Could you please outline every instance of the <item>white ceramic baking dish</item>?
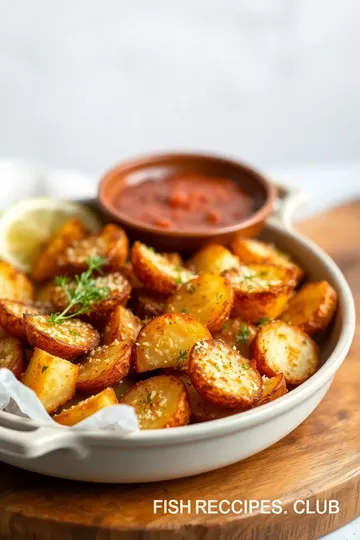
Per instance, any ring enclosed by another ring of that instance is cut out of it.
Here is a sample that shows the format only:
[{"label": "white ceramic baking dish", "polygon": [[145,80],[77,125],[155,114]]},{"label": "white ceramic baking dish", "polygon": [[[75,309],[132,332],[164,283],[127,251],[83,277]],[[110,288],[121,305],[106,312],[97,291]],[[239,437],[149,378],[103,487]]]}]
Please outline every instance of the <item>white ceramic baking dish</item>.
[{"label": "white ceramic baking dish", "polygon": [[276,214],[266,226],[262,234],[263,238],[276,244],[281,250],[291,253],[307,271],[310,280],[327,279],[339,293],[339,307],[336,319],[321,349],[322,368],[304,384],[274,402],[234,416],[205,423],[163,430],[143,431],[123,437],[112,431],[74,430],[70,428],[41,426],[28,419],[0,411],[0,460],[17,467],[52,476],[87,481],[116,483],[147,482],[188,476],[219,468],[244,459],[268,447],[284,437],[308,417],[320,402],[328,390],[336,372],[345,358],[353,338],[355,327],[355,312],[352,294],[342,273],[329,256],[317,246],[293,230],[291,226],[291,215],[302,198],[301,194],[280,189],[282,203]]}]

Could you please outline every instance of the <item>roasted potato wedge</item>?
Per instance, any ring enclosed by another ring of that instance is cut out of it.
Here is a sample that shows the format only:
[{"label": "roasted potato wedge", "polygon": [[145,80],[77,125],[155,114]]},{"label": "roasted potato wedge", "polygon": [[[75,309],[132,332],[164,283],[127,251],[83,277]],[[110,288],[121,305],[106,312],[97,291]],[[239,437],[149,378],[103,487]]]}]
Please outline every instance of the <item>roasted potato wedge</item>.
[{"label": "roasted potato wedge", "polygon": [[189,423],[191,413],[191,409],[188,394],[185,386],[178,378],[167,375],[159,375],[139,382],[124,395],[121,403],[132,406],[135,410],[139,423],[140,429],[158,429],[174,427],[185,425]]},{"label": "roasted potato wedge", "polygon": [[98,332],[91,325],[76,318],[66,320],[61,323],[52,323],[49,316],[25,314],[24,317],[26,337],[28,341],[33,347],[37,347],[51,354],[68,360],[72,360],[87,353],[98,345],[100,337]]},{"label": "roasted potato wedge", "polygon": [[202,397],[197,391],[193,385],[189,376],[186,372],[174,371],[174,376],[178,377],[185,385],[187,389],[191,408],[191,421],[195,423],[204,422],[226,417],[240,412],[233,409],[226,409],[223,407],[218,406],[211,403]]},{"label": "roasted potato wedge", "polygon": [[34,289],[33,285],[26,275],[8,263],[0,260],[0,299],[5,299],[23,302],[30,302],[34,300]]},{"label": "roasted potato wedge", "polygon": [[158,316],[164,313],[165,307],[166,297],[153,292],[146,289],[142,289],[137,292],[135,305],[136,305],[135,311],[137,316],[141,319],[150,319],[154,317]]},{"label": "roasted potato wedge", "polygon": [[128,375],[131,367],[132,355],[132,345],[130,341],[120,341],[116,340],[109,345],[103,345],[93,350],[86,358],[79,362],[79,374],[77,382],[77,391],[87,393],[95,393],[115,384]]},{"label": "roasted potato wedge", "polygon": [[39,304],[34,304],[11,301],[12,300],[0,300],[0,323],[7,335],[13,337],[26,341],[26,335],[23,315],[27,313],[30,314],[45,314],[49,313],[48,307],[44,305],[43,307]]},{"label": "roasted potato wedge", "polygon": [[237,237],[232,245],[232,250],[238,257],[241,263],[245,265],[252,264],[271,264],[287,268],[292,271],[297,283],[301,281],[304,277],[304,273],[303,269],[293,262],[289,255],[280,252],[275,246],[253,239]]},{"label": "roasted potato wedge", "polygon": [[143,325],[142,321],[128,309],[119,304],[110,315],[109,319],[106,324],[103,335],[103,344],[108,345],[117,339],[118,341],[129,340],[135,342],[137,336]]},{"label": "roasted potato wedge", "polygon": [[111,387],[106,389],[97,394],[92,396],[65,410],[54,416],[53,419],[60,424],[68,426],[72,426],[78,423],[102,409],[114,405],[118,404],[118,400],[114,391]]},{"label": "roasted potato wedge", "polygon": [[207,400],[215,405],[231,409],[244,410],[252,408],[261,397],[262,389],[262,380],[258,371],[250,365],[249,361],[221,340],[212,340],[202,340],[195,344],[190,353],[188,372],[195,389]]},{"label": "roasted potato wedge", "polygon": [[33,390],[49,413],[53,412],[73,397],[75,393],[77,379],[79,370],[78,366],[68,361],[48,353],[36,347],[26,370],[21,379],[22,383]]},{"label": "roasted potato wedge", "polygon": [[234,295],[232,288],[227,280],[222,276],[210,274],[202,274],[202,275],[189,281],[178,289],[168,300],[166,304],[166,311],[170,313],[185,313],[197,318],[212,332],[220,329],[224,322],[228,318],[232,308]]},{"label": "roasted potato wedge", "polygon": [[234,299],[232,315],[237,317],[241,317],[243,320],[255,323],[264,318],[272,319],[278,317],[285,308],[294,288],[296,283],[292,270],[282,267],[266,264],[252,264],[247,266],[242,266],[237,269],[232,269],[224,272],[223,275],[230,283],[234,291]]},{"label": "roasted potato wedge", "polygon": [[222,245],[212,244],[204,247],[193,255],[188,262],[188,268],[196,274],[210,273],[213,274],[220,274],[224,271],[239,266],[239,262],[238,258]]},{"label": "roasted potato wedge", "polygon": [[186,282],[194,276],[192,272],[180,265],[174,264],[166,258],[140,242],[135,242],[132,247],[131,252],[131,260],[135,274],[140,281],[149,289],[163,295],[170,295],[182,284]]},{"label": "roasted potato wedge", "polygon": [[286,384],[294,385],[298,385],[304,382],[308,379],[316,372],[319,367],[319,351],[317,345],[304,331],[297,327],[289,325],[282,321],[274,321],[263,326],[257,334],[251,346],[251,356],[256,362],[257,368],[261,374],[271,378],[280,373],[284,374]]},{"label": "roasted potato wedge", "polygon": [[0,368],[7,368],[19,379],[21,375],[25,370],[26,366],[26,361],[25,352],[23,347],[21,343],[18,339],[11,337],[2,337],[0,340]]},{"label": "roasted potato wedge", "polygon": [[263,389],[261,397],[257,404],[259,406],[270,402],[286,394],[287,390],[284,374],[280,373],[271,378],[263,377]]},{"label": "roasted potato wedge", "polygon": [[121,267],[120,271],[128,280],[130,283],[133,289],[141,289],[143,288],[143,284],[137,278],[133,269],[132,262],[128,261]]},{"label": "roasted potato wedge", "polygon": [[327,328],[331,321],[335,313],[337,305],[337,293],[327,281],[316,282],[305,284],[290,300],[286,309],[281,315],[281,320],[299,327],[310,335],[312,335]]},{"label": "roasted potato wedge", "polygon": [[255,326],[248,323],[239,318],[232,319],[229,319],[223,323],[221,329],[213,334],[214,339],[222,339],[230,348],[236,347],[240,354],[246,358],[249,358],[250,354],[250,346],[252,341],[255,336],[258,329]]},{"label": "roasted potato wedge", "polygon": [[43,281],[50,280],[59,273],[59,259],[65,252],[68,247],[88,236],[88,232],[79,220],[73,218],[68,221],[61,227],[36,260],[32,270],[31,277],[36,281]]},{"label": "roasted potato wedge", "polygon": [[128,239],[124,230],[119,226],[112,224],[108,224],[98,233],[89,236],[72,244],[66,249],[64,254],[59,257],[59,267],[61,273],[72,274],[77,274],[87,270],[89,258],[97,256],[106,259],[107,263],[102,267],[103,271],[112,272],[120,271],[126,260],[128,255]]},{"label": "roasted potato wedge", "polygon": [[[95,301],[91,304],[86,312],[80,317],[93,322],[106,319],[118,304],[125,304],[130,296],[131,290],[131,286],[128,280],[120,273],[116,272],[100,276],[94,278],[94,285],[96,289],[105,291],[103,299]],[[55,309],[61,312],[68,307],[68,299],[67,294],[63,287],[58,286],[54,286],[51,299]],[[76,290],[77,282],[74,280],[68,282],[66,289],[69,291]],[[69,311],[71,313],[77,313],[79,306],[75,303]]]},{"label": "roasted potato wedge", "polygon": [[186,369],[190,350],[198,340],[211,338],[211,335],[206,327],[198,320],[190,316],[178,313],[172,313],[159,316],[153,319],[143,327],[139,333],[135,346],[135,367],[137,372],[142,372],[149,371],[160,368],[169,368]]}]

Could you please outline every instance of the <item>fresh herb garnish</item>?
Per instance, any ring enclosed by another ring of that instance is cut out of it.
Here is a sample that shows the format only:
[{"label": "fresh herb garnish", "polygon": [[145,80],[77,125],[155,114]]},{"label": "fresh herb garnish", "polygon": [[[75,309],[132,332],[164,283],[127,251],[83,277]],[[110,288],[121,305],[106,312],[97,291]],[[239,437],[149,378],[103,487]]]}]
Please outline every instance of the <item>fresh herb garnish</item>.
[{"label": "fresh herb garnish", "polygon": [[257,323],[258,327],[261,327],[266,324],[270,322],[272,320],[269,318],[265,317],[260,319],[259,320]]},{"label": "fresh herb garnish", "polygon": [[188,314],[188,310],[186,308],[182,308],[180,311],[180,313],[186,314],[187,312]]},{"label": "fresh herb garnish", "polygon": [[242,362],[242,366],[244,370],[248,370],[250,368],[249,364],[244,362],[243,364]]},{"label": "fresh herb garnish", "polygon": [[46,365],[44,367],[43,365],[41,371],[42,373],[48,369],[48,366]]},{"label": "fresh herb garnish", "polygon": [[217,292],[216,293],[216,301],[219,302],[220,300],[223,296],[223,295]]},{"label": "fresh herb garnish", "polygon": [[248,327],[244,324],[242,324],[240,328],[240,334],[237,334],[236,337],[236,342],[239,346],[242,343],[246,343],[250,335],[250,331]]},{"label": "fresh herb garnish", "polygon": [[108,262],[105,258],[98,256],[87,259],[88,269],[79,275],[74,275],[74,281],[70,282],[67,276],[58,276],[55,280],[56,285],[61,288],[68,301],[67,307],[60,313],[55,313],[50,315],[49,320],[52,323],[61,323],[68,319],[76,317],[88,311],[91,306],[94,302],[99,301],[107,297],[110,291],[108,287],[97,287],[94,277],[95,272],[101,273],[101,268]]},{"label": "fresh herb garnish", "polygon": [[228,329],[229,321],[226,321],[222,326],[221,330],[226,331]]},{"label": "fresh herb garnish", "polygon": [[182,285],[183,284],[182,273],[183,269],[180,265],[176,265],[175,267],[175,271],[177,272],[176,282],[178,285]]},{"label": "fresh herb garnish", "polygon": [[194,293],[196,289],[194,285],[191,283],[190,282],[187,286],[187,288],[188,292],[193,293]]},{"label": "fresh herb garnish", "polygon": [[150,392],[147,389],[146,399],[146,403],[150,405],[152,402],[152,400]]},{"label": "fresh herb garnish", "polygon": [[179,354],[175,361],[177,366],[182,363],[182,361],[186,359],[187,355],[187,350],[181,350],[180,348],[179,353]]}]

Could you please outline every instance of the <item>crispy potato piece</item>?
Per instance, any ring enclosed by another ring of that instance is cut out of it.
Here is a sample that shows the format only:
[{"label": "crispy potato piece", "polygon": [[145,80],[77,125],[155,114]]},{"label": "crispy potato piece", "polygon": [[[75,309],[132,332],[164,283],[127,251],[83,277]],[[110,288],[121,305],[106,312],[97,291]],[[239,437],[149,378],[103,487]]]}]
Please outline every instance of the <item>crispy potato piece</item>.
[{"label": "crispy potato piece", "polygon": [[184,266],[184,262],[182,258],[179,253],[175,252],[162,252],[161,255],[169,261],[167,262],[169,262],[176,265]]},{"label": "crispy potato piece", "polygon": [[68,319],[61,323],[52,323],[48,316],[24,314],[26,338],[33,347],[37,347],[51,354],[68,360],[72,360],[87,353],[98,345],[100,337],[98,331],[89,324],[78,319]]},{"label": "crispy potato piece", "polygon": [[232,348],[235,346],[239,353],[246,358],[249,358],[250,354],[250,346],[252,341],[255,336],[258,329],[255,326],[248,323],[239,318],[235,318],[233,319],[229,319],[222,325],[221,329],[213,334],[214,339],[222,339],[228,346]]},{"label": "crispy potato piece", "polygon": [[220,274],[224,271],[239,266],[239,261],[237,257],[231,253],[228,249],[221,245],[213,244],[204,247],[196,253],[188,260],[188,268],[196,274],[210,273],[213,274]]},{"label": "crispy potato piece", "polygon": [[136,384],[139,380],[139,379],[133,376],[129,375],[116,383],[113,387],[114,390],[117,398],[119,402],[121,401],[126,392]]},{"label": "crispy potato piece", "polygon": [[262,379],[257,370],[249,364],[249,361],[221,340],[203,340],[195,344],[190,353],[188,370],[192,383],[196,389],[205,399],[218,406],[240,410],[244,410],[252,408],[260,398],[262,391]]},{"label": "crispy potato piece", "polygon": [[186,372],[174,371],[174,376],[178,377],[185,385],[187,389],[191,408],[191,420],[195,423],[204,422],[217,419],[222,418],[241,412],[233,409],[228,409],[212,404],[201,396],[194,387],[189,376]]},{"label": "crispy potato piece", "polygon": [[271,378],[262,377],[263,381],[263,389],[261,397],[257,404],[259,406],[270,402],[286,394],[287,390],[284,374],[280,373]]},{"label": "crispy potato piece", "polygon": [[76,242],[85,238],[88,234],[88,232],[79,220],[74,218],[67,221],[57,232],[36,260],[31,273],[31,277],[36,281],[45,281],[53,278],[59,271],[59,259],[65,252],[68,247]]},{"label": "crispy potato piece", "polygon": [[0,326],[0,338],[3,337],[7,337],[7,335],[3,328]]},{"label": "crispy potato piece", "polygon": [[[91,321],[105,320],[118,304],[125,304],[130,296],[131,290],[131,286],[128,280],[120,273],[116,272],[100,276],[94,278],[95,288],[102,289],[108,294],[103,299],[92,303],[88,311],[80,317]],[[52,294],[52,303],[55,309],[61,312],[68,306],[68,298],[63,288],[58,286],[54,286]],[[67,290],[74,290],[76,287],[76,280],[68,282]],[[79,307],[75,305],[70,309],[69,313],[76,313]]]},{"label": "crispy potato piece", "polygon": [[89,355],[79,363],[79,375],[77,383],[77,387],[78,391],[88,393],[95,393],[115,384],[128,375],[131,367],[132,355],[132,344],[129,340],[123,341],[116,340],[109,345],[103,345],[91,351]]},{"label": "crispy potato piece", "polygon": [[285,307],[291,295],[296,282],[295,281],[293,271],[283,267],[265,264],[253,264],[246,266],[242,266],[237,269],[232,269],[223,273],[223,275],[230,283],[234,291],[233,316],[238,316],[249,322],[256,322],[264,318],[272,319],[278,317]]},{"label": "crispy potato piece", "polygon": [[330,284],[326,281],[317,282],[305,284],[290,300],[286,310],[282,313],[280,318],[284,321],[300,328],[310,335],[323,330],[329,325],[336,311],[338,297],[336,292]]},{"label": "crispy potato piece", "polygon": [[32,314],[46,314],[50,312],[48,306],[42,306],[41,304],[17,302],[9,300],[0,300],[0,323],[7,335],[13,337],[26,341],[25,325],[23,315],[27,313]]},{"label": "crispy potato piece", "polygon": [[143,288],[143,284],[137,278],[133,269],[132,262],[128,261],[124,263],[125,264],[121,267],[120,271],[128,280],[130,283],[133,289],[141,289]]},{"label": "crispy potato piece", "polygon": [[212,332],[220,329],[224,322],[229,316],[233,303],[234,294],[230,285],[224,277],[211,274],[203,274],[181,286],[168,300],[166,306],[166,311],[171,313],[175,312],[186,313],[200,320]]},{"label": "crispy potato piece", "polygon": [[154,251],[154,250],[139,242],[135,242],[131,250],[131,261],[136,275],[141,282],[149,289],[164,295],[170,295],[183,283],[194,277],[193,273],[180,265],[171,263],[167,258]]},{"label": "crispy potato piece", "polygon": [[25,357],[25,353],[23,347],[21,343],[18,339],[11,337],[2,337],[0,340],[0,368],[7,368],[19,379],[21,375],[25,370],[26,366]]},{"label": "crispy potato piece", "polygon": [[146,289],[141,289],[143,290],[139,290],[136,296],[136,306],[135,311],[137,316],[141,319],[152,318],[160,315],[164,313],[165,307],[166,297],[153,292]]},{"label": "crispy potato piece", "polygon": [[275,246],[253,239],[237,237],[233,243],[232,248],[234,252],[238,257],[241,263],[246,265],[251,264],[271,264],[287,268],[293,271],[297,283],[301,281],[304,277],[304,273],[303,269],[293,262],[290,256],[277,250]]},{"label": "crispy potato piece", "polygon": [[139,382],[125,394],[121,403],[134,407],[139,423],[140,429],[158,429],[174,427],[185,425],[189,423],[191,413],[191,409],[188,394],[185,386],[180,380],[175,377],[167,375],[159,375]]},{"label": "crispy potato piece", "polygon": [[251,346],[251,356],[256,362],[257,367],[260,373],[268,377],[273,377],[281,372],[284,375],[286,384],[298,385],[304,382],[314,374],[319,367],[319,351],[318,347],[312,339],[303,331],[300,328],[289,325],[282,321],[274,321],[265,325],[260,329]]},{"label": "crispy potato piece", "polygon": [[5,261],[0,261],[0,299],[5,299],[24,302],[34,301],[34,289],[33,285],[26,275]]},{"label": "crispy potato piece", "polygon": [[44,406],[47,412],[51,413],[74,396],[79,369],[78,366],[68,361],[48,353],[35,347],[34,353],[26,370],[21,379],[22,383],[32,389],[36,394]]},{"label": "crispy potato piece", "polygon": [[107,388],[99,393],[88,398],[54,416],[53,419],[60,424],[68,426],[72,426],[80,422],[103,408],[118,404],[118,400],[114,391],[112,388]]},{"label": "crispy potato piece", "polygon": [[143,325],[142,321],[128,309],[119,304],[110,315],[109,319],[105,327],[103,335],[103,344],[108,345],[116,339],[120,341],[124,340],[128,340],[135,342],[137,336]]},{"label": "crispy potato piece", "polygon": [[203,339],[210,339],[211,335],[207,328],[198,320],[190,316],[178,313],[167,314],[156,317],[146,324],[139,333],[135,346],[135,365],[137,373],[148,371],[160,368],[168,368],[173,367],[179,369],[186,369],[190,350],[196,341]]},{"label": "crispy potato piece", "polygon": [[98,256],[107,259],[107,264],[102,267],[103,271],[113,272],[120,271],[126,260],[128,255],[128,239],[124,230],[119,226],[112,224],[107,224],[99,233],[93,234],[85,238],[74,243],[65,250],[64,254],[59,257],[59,266],[61,273],[72,274],[78,274],[88,269],[88,258]]}]

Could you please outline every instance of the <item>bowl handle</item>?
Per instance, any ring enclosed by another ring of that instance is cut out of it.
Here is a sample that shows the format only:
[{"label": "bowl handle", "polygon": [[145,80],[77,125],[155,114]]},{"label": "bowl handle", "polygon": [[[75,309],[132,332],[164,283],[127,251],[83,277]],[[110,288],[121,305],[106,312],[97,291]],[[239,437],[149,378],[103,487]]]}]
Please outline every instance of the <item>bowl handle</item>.
[{"label": "bowl handle", "polygon": [[298,207],[308,200],[309,196],[308,193],[275,181],[274,184],[277,189],[277,200],[275,208],[271,216],[269,221],[281,225],[287,229],[293,229],[293,217]]}]

